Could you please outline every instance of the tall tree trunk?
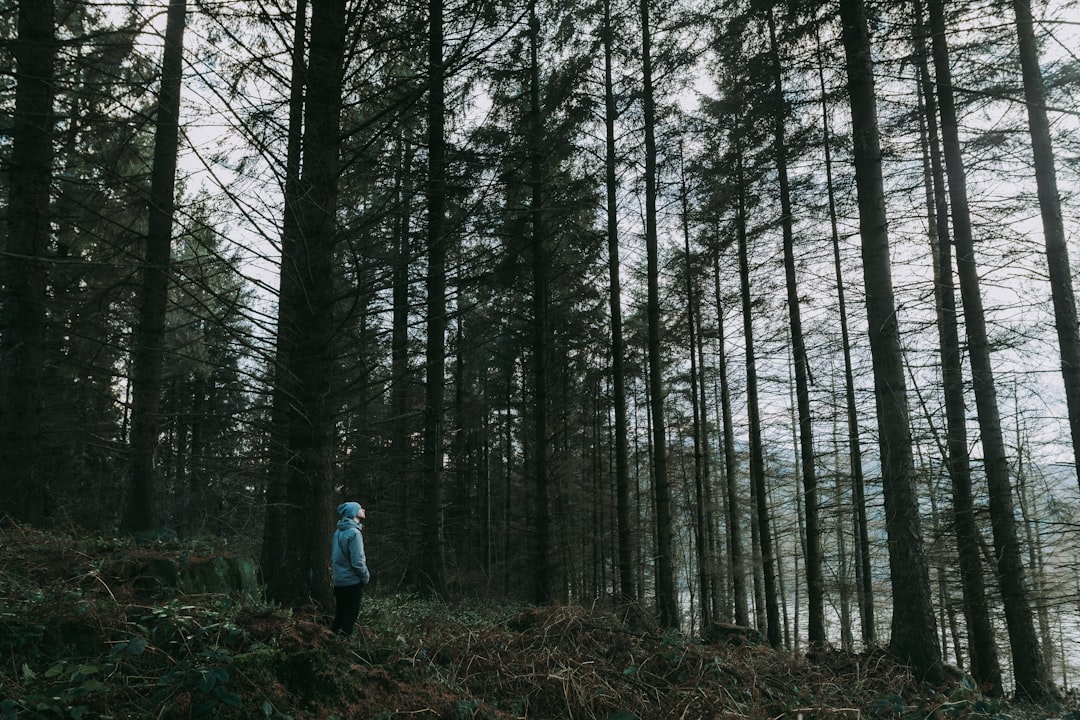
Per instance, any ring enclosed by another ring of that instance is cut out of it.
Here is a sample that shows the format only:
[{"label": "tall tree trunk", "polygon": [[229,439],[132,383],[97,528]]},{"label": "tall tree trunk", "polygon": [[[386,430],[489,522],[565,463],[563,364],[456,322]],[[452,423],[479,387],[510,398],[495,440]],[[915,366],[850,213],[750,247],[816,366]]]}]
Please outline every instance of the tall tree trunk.
[{"label": "tall tree trunk", "polygon": [[718,237],[713,255],[713,276],[717,324],[717,362],[721,388],[721,412],[723,431],[723,450],[725,466],[725,487],[727,502],[727,523],[729,554],[728,572],[730,577],[734,604],[734,617],[736,624],[749,627],[750,622],[747,595],[745,556],[743,540],[741,509],[736,481],[737,463],[734,439],[733,417],[730,396],[730,380],[728,376],[724,329],[724,304],[721,299],[719,258],[720,252]]},{"label": "tall tree trunk", "polygon": [[21,0],[18,5],[18,36],[13,46],[16,65],[15,107],[11,138],[10,194],[7,215],[6,255],[0,263],[0,469],[0,518],[9,513],[15,520],[40,525],[47,516],[47,481],[39,472],[41,413],[41,384],[44,362],[46,272],[43,262],[50,236],[50,191],[53,162],[53,81],[56,50],[54,0]]},{"label": "tall tree trunk", "polygon": [[891,276],[887,219],[870,41],[863,0],[839,0],[847,65],[847,74],[851,108],[855,166],[868,323],[876,391],[879,437],[894,606],[890,647],[897,656],[912,665],[926,681],[937,682],[942,678],[941,652],[936,640],[936,622],[932,607],[928,569],[922,545],[919,510],[915,485],[908,402]]},{"label": "tall tree trunk", "polygon": [[[964,661],[958,638],[955,605],[949,601],[950,595],[945,569],[945,561],[940,559],[934,568],[937,582],[939,605],[938,619],[940,627],[940,646],[943,659],[947,657],[950,637],[957,666],[963,669]],[[938,507],[938,489],[935,484],[936,474],[930,466],[921,474],[925,477],[930,507],[930,534],[935,540],[944,536],[944,531],[941,525],[940,514]],[[920,467],[924,465],[920,452]],[[926,412],[927,420],[930,420],[930,413]]]},{"label": "tall tree trunk", "polygon": [[657,218],[657,157],[655,137],[655,102],[652,73],[651,29],[649,0],[640,0],[640,13],[642,29],[642,70],[645,143],[645,182],[647,273],[648,354],[653,432],[653,487],[656,505],[657,565],[657,587],[658,619],[662,627],[676,629],[680,626],[677,588],[675,580],[671,498],[668,471],[664,403],[666,393],[663,382],[661,349],[662,341],[659,289],[659,260]]},{"label": "tall tree trunk", "polygon": [[1030,0],[1013,0],[1025,96],[1033,154],[1038,195],[1046,248],[1046,253],[1062,367],[1077,476],[1080,482],[1080,337],[1067,242],[1057,184],[1055,162],[1045,99],[1045,92],[1034,31]]},{"label": "tall tree trunk", "polygon": [[428,248],[427,293],[426,374],[423,431],[424,440],[423,461],[424,508],[421,534],[418,588],[422,594],[440,596],[446,594],[443,546],[442,500],[443,496],[442,428],[445,402],[444,393],[446,314],[446,263],[447,247],[445,210],[446,196],[445,84],[443,12],[442,0],[429,0],[428,76]]},{"label": "tall tree trunk", "polygon": [[547,391],[548,379],[547,356],[547,257],[542,214],[543,208],[543,130],[540,106],[539,47],[539,20],[537,16],[535,0],[529,2],[529,48],[530,52],[529,83],[528,138],[530,201],[530,224],[532,252],[533,292],[533,348],[535,448],[536,496],[533,559],[533,600],[542,604],[550,602],[552,598],[551,582],[549,482],[547,475]]},{"label": "tall tree trunk", "polygon": [[[1001,694],[1001,671],[986,597],[978,541],[978,530],[973,503],[962,369],[962,352],[959,339],[952,265],[952,247],[947,225],[949,207],[940,153],[937,126],[937,104],[926,58],[925,37],[920,33],[916,40],[916,56],[922,81],[926,123],[926,159],[928,166],[928,187],[934,262],[934,286],[945,401],[947,465],[952,486],[954,523],[965,614],[969,638],[970,669],[973,677],[993,695]],[[917,27],[923,27],[921,0],[915,1]]]},{"label": "tall tree trunk", "polygon": [[713,463],[712,440],[710,434],[711,425],[708,421],[708,399],[705,357],[705,341],[702,326],[702,297],[705,288],[699,287],[697,293],[693,300],[693,315],[692,319],[698,338],[696,350],[698,354],[698,404],[701,408],[701,437],[702,449],[701,470],[705,493],[705,540],[707,544],[708,569],[708,595],[712,600],[711,614],[707,618],[708,622],[715,623],[724,622],[721,618],[721,599],[724,595],[720,591],[719,561],[720,553],[717,522],[716,489],[713,479]]},{"label": "tall tree trunk", "polygon": [[609,288],[609,302],[611,329],[612,380],[614,412],[615,468],[619,584],[620,602],[628,608],[636,599],[634,571],[634,536],[630,519],[630,487],[627,407],[624,362],[624,350],[617,195],[615,124],[617,113],[612,72],[613,36],[610,0],[605,0],[603,33],[604,53],[605,121],[605,171]]},{"label": "tall tree trunk", "polygon": [[[854,636],[852,631],[851,606],[851,596],[849,555],[847,547],[845,524],[842,519],[842,514],[838,511],[835,516],[834,530],[837,544],[837,559],[838,587],[840,598],[840,614],[841,650],[849,653],[854,652]],[[838,508],[843,506],[842,499],[845,494],[841,482],[841,475],[838,471],[835,476],[835,502]]]},{"label": "tall tree trunk", "polygon": [[1018,695],[1036,702],[1050,700],[1051,693],[1032,617],[1012,499],[1012,490],[993,373],[974,247],[957,119],[952,91],[949,53],[945,36],[944,6],[942,0],[929,0],[933,50],[946,170],[951,203],[956,257],[974,391],[989,492],[991,522],[998,565],[999,580],[1012,653]]},{"label": "tall tree trunk", "polygon": [[[494,411],[485,401],[486,408],[482,423],[483,443],[482,447],[481,504],[481,535],[480,540],[482,551],[482,557],[481,566],[485,577],[491,577],[494,564],[494,530],[492,492],[492,465],[493,461],[492,454],[493,435],[494,429],[492,423]],[[494,397],[493,386],[488,378],[485,382],[485,396]]]},{"label": "tall tree trunk", "polygon": [[874,613],[874,600],[870,556],[870,548],[859,422],[856,401],[852,355],[847,313],[834,183],[832,170],[831,141],[828,106],[820,39],[817,37],[818,75],[821,94],[823,127],[823,144],[834,269],[844,365],[845,395],[851,478],[855,547],[856,594],[860,615],[863,646],[873,646],[877,643]]},{"label": "tall tree trunk", "polygon": [[774,15],[770,8],[767,16],[770,42],[770,58],[773,74],[774,147],[780,194],[784,265],[786,282],[788,311],[794,367],[798,424],[799,446],[802,461],[806,530],[806,566],[808,625],[808,639],[811,646],[823,647],[826,643],[824,613],[824,591],[822,569],[821,530],[819,517],[818,496],[813,439],[813,420],[810,403],[808,358],[802,329],[794,248],[793,218],[787,164],[787,148],[784,124],[784,97],[780,54],[777,41]]},{"label": "tall tree trunk", "polygon": [[749,433],[750,470],[754,493],[758,538],[761,556],[761,568],[763,585],[765,618],[765,633],[770,644],[778,648],[782,642],[775,557],[772,537],[758,394],[756,360],[753,330],[752,298],[750,284],[745,209],[745,189],[742,170],[742,158],[740,149],[738,186],[739,200],[738,219],[738,253],[746,362],[747,404]]},{"label": "tall tree trunk", "polygon": [[722,597],[718,563],[720,555],[716,510],[715,488],[712,479],[712,456],[708,417],[706,365],[705,360],[705,345],[702,328],[702,295],[705,291],[698,286],[694,295],[691,320],[696,335],[697,371],[698,403],[700,410],[702,453],[702,468],[707,568],[707,578],[709,585],[710,613],[706,620],[711,624],[722,623]]},{"label": "tall tree trunk", "polygon": [[187,504],[183,509],[182,515],[188,518],[189,538],[206,533],[211,504],[215,499],[209,492],[209,478],[206,472],[207,430],[206,426],[214,400],[215,385],[213,376],[197,374],[191,387],[192,403],[190,426],[190,442],[187,465],[187,473],[189,486]]},{"label": "tall tree trunk", "polygon": [[140,308],[133,352],[132,409],[128,475],[121,527],[128,532],[150,531],[159,526],[155,457],[160,417],[164,342],[170,272],[175,183],[179,130],[179,115],[183,60],[183,40],[187,9],[186,0],[169,0],[160,87],[158,96],[146,247],[140,290]]},{"label": "tall tree trunk", "polygon": [[[513,490],[513,475],[515,452],[513,409],[514,383],[516,359],[511,357],[507,364],[503,398],[505,411],[503,442],[504,456],[504,477],[503,500],[501,516],[502,524],[502,544],[501,553],[503,561],[508,564],[511,556],[511,529],[513,518],[512,508]],[[510,572],[505,572],[504,577],[503,594],[509,593]]]},{"label": "tall tree trunk", "polygon": [[266,500],[266,514],[261,552],[261,568],[267,585],[274,585],[273,577],[282,560],[285,549],[287,487],[289,468],[289,428],[294,415],[295,378],[290,375],[290,356],[297,319],[289,314],[295,307],[297,293],[296,244],[299,235],[298,222],[299,185],[303,144],[303,120],[306,64],[307,0],[298,0],[295,11],[291,68],[288,131],[284,185],[283,222],[279,279],[277,336],[272,374],[273,380],[269,437]]},{"label": "tall tree trunk", "polygon": [[1021,438],[1017,431],[1017,494],[1024,531],[1024,536],[1028,559],[1028,566],[1032,575],[1032,596],[1036,606],[1043,659],[1046,676],[1052,679],[1054,674],[1054,646],[1047,603],[1046,580],[1046,568],[1042,535],[1038,527],[1040,514],[1037,498],[1027,482],[1026,465],[1023,458],[1024,450]]},{"label": "tall tree trunk", "polygon": [[333,469],[336,406],[333,390],[336,321],[334,281],[335,247],[337,239],[336,213],[341,141],[340,124],[345,47],[345,0],[312,0],[311,25],[302,173],[300,178],[294,284],[297,290],[292,315],[296,320],[295,343],[290,354],[290,372],[295,378],[297,416],[291,421],[289,436],[290,466],[287,493],[285,560],[276,574],[271,596],[280,601],[295,604],[307,602],[309,598],[329,604],[327,562],[332,525]]},{"label": "tall tree trunk", "polygon": [[682,149],[680,143],[680,192],[682,208],[681,219],[685,259],[684,263],[691,395],[694,469],[694,533],[698,582],[700,586],[700,603],[701,627],[705,628],[714,620],[716,598],[712,595],[713,586],[711,575],[712,559],[709,553],[709,529],[711,521],[707,499],[705,458],[707,443],[705,435],[705,407],[699,394],[699,379],[697,323],[698,292],[694,282],[694,267],[692,261],[690,240],[688,191],[685,170],[682,164]]},{"label": "tall tree trunk", "polygon": [[[391,437],[392,470],[398,493],[398,514],[402,536],[409,547],[415,547],[414,506],[415,498],[411,481],[414,471],[411,445],[409,440],[411,423],[408,419],[408,404],[410,395],[411,377],[409,365],[409,321],[411,307],[409,293],[409,269],[412,256],[410,222],[413,190],[411,182],[414,153],[413,145],[402,133],[399,137],[399,161],[396,198],[397,208],[394,219],[396,248],[394,253],[392,282],[393,312],[391,339],[391,410],[393,418]],[[407,576],[413,578],[416,574],[416,555],[410,552],[406,561],[408,565]]]}]

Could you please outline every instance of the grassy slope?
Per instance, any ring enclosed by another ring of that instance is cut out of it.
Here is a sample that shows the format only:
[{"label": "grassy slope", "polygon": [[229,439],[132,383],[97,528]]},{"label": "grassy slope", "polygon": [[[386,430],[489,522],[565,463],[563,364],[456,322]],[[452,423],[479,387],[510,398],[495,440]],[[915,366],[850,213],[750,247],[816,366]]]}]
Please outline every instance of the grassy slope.
[{"label": "grassy slope", "polygon": [[692,718],[806,718],[1080,717],[1061,708],[1018,708],[986,700],[964,683],[944,690],[922,686],[880,652],[853,656],[831,651],[814,659],[753,644],[704,644],[678,635],[632,630],[607,613],[570,606],[549,607],[448,605],[374,593],[367,599],[356,635],[346,642],[326,631],[326,618],[313,611],[288,611],[253,600],[217,594],[183,595],[161,583],[157,569],[178,559],[191,564],[213,553],[213,548],[137,547],[124,542],[9,530],[0,532],[0,718],[378,718],[630,720]]}]

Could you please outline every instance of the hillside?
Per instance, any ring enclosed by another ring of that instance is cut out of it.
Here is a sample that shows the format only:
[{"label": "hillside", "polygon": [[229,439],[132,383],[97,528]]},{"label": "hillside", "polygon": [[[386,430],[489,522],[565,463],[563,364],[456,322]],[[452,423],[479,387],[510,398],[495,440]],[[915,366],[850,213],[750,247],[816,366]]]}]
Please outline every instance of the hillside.
[{"label": "hillside", "polygon": [[[443,604],[375,592],[366,600],[357,634],[346,642],[328,633],[326,618],[313,611],[290,612],[253,598],[240,562],[219,548],[139,547],[124,541],[80,538],[10,528],[0,533],[0,714],[4,718],[372,718],[438,718],[442,720],[509,720],[513,718],[602,720],[718,718],[1080,717],[1067,707],[1017,707],[983,698],[965,681],[943,689],[921,685],[882,653],[848,655],[832,651],[814,659],[742,641],[703,643],[676,635],[632,630],[607,613],[579,607],[533,607],[469,603]],[[195,592],[198,583],[221,582],[230,593]]]}]

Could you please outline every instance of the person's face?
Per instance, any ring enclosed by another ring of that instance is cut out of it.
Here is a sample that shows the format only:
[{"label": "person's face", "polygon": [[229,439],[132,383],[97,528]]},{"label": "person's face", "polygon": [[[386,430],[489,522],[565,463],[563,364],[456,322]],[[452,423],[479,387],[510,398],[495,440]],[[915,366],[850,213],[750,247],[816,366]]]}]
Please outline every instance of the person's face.
[{"label": "person's face", "polygon": [[360,522],[366,519],[366,512],[361,506],[361,508],[355,517],[356,522]]}]

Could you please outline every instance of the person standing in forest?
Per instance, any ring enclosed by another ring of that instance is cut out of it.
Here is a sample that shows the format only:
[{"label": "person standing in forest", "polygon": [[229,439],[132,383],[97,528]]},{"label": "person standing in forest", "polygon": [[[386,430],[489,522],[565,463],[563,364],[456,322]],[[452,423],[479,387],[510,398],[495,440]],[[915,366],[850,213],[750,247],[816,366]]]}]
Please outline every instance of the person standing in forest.
[{"label": "person standing in forest", "polygon": [[364,585],[370,581],[370,574],[366,561],[361,522],[366,518],[365,510],[359,503],[350,501],[340,504],[337,509],[340,518],[333,538],[331,559],[336,610],[331,630],[346,637],[350,636],[360,610]]}]

